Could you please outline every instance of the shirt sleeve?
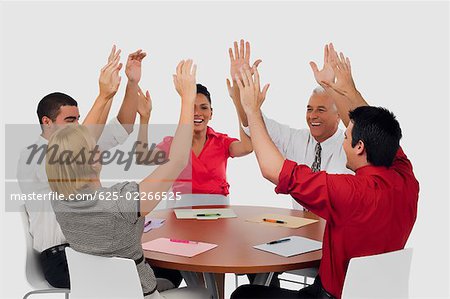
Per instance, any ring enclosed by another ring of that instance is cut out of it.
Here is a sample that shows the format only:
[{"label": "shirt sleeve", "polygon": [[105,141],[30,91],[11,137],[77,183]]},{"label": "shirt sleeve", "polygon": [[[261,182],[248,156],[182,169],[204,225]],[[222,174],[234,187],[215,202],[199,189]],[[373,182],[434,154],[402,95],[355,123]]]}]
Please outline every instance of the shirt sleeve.
[{"label": "shirt sleeve", "polygon": [[229,135],[224,134],[223,145],[224,143],[224,147],[226,150],[226,152],[229,158],[230,157],[234,158],[234,157],[230,155],[230,150],[229,152],[230,145],[234,142],[238,142],[239,140],[239,139],[231,137],[227,136]]},{"label": "shirt sleeve", "polygon": [[289,194],[299,203],[307,209],[310,210],[319,216],[325,219],[329,219],[329,201],[326,180],[326,172],[312,172],[308,166],[304,165],[298,165],[294,162],[286,159],[279,175],[279,182],[275,190],[276,193]]},{"label": "shirt sleeve", "polygon": [[104,128],[102,134],[99,139],[97,143],[100,149],[104,150],[108,150],[118,145],[119,144],[123,144],[129,135],[128,133],[122,125],[118,120],[116,116],[107,123]]},{"label": "shirt sleeve", "polygon": [[[269,135],[271,139],[275,145],[285,158],[286,157],[290,145],[293,141],[293,137],[295,134],[296,130],[289,127],[289,126],[281,124],[267,117],[263,113],[263,119]],[[251,136],[250,132],[249,127],[242,126],[245,133],[249,136]]]},{"label": "shirt sleeve", "polygon": [[397,150],[397,152],[395,156],[391,167],[400,173],[411,173],[412,175],[413,171],[412,165],[411,163],[403,151],[401,147]]},{"label": "shirt sleeve", "polygon": [[[118,207],[119,215],[127,221],[131,223],[136,223],[140,216],[139,214],[140,208],[139,185],[135,182],[126,182],[114,186],[116,190],[112,191],[119,191],[119,197],[116,202]],[[131,192],[131,195],[126,195]]]},{"label": "shirt sleeve", "polygon": [[276,193],[290,194],[296,201],[309,210],[328,221],[344,221],[358,208],[358,200],[361,196],[361,191],[364,190],[364,183],[358,180],[354,175],[348,174],[328,174],[324,171],[314,172],[307,165],[298,165],[294,162],[286,159],[279,175],[279,182],[275,190]]},{"label": "shirt sleeve", "polygon": [[163,141],[159,143],[156,147],[161,150],[165,152],[166,152],[167,157],[170,151],[171,144],[173,140],[173,137],[169,136],[165,136],[167,137],[164,137]]}]

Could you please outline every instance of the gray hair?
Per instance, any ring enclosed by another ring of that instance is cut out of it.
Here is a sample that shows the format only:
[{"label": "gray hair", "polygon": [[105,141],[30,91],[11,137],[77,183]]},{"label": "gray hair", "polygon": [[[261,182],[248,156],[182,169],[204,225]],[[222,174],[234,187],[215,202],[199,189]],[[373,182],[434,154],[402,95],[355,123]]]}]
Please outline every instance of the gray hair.
[{"label": "gray hair", "polygon": [[[317,94],[326,94],[326,92],[324,88],[321,86],[319,85],[313,89],[312,95]],[[333,98],[333,103],[332,107],[337,113],[337,107],[334,101],[334,100]]]},{"label": "gray hair", "polygon": [[312,93],[314,94],[321,93],[325,93],[325,89],[321,86],[319,84],[318,86],[314,88]]}]

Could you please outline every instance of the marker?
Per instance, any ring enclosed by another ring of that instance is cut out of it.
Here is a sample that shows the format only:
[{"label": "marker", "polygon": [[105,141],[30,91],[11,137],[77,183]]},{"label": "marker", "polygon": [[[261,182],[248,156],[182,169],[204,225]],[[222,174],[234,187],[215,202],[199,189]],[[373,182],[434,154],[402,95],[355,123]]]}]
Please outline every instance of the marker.
[{"label": "marker", "polygon": [[180,243],[189,244],[198,244],[198,242],[194,241],[187,240],[177,239],[172,239],[171,237],[170,242]]},{"label": "marker", "polygon": [[221,216],[221,215],[220,213],[217,213],[213,214],[196,214],[197,217],[206,217],[217,216]]},{"label": "marker", "polygon": [[285,238],[287,239],[283,239],[272,241],[265,244],[270,245],[286,242],[292,240],[289,238]]},{"label": "marker", "polygon": [[151,224],[151,220],[148,221],[148,222],[144,224],[144,228],[150,225]]},{"label": "marker", "polygon": [[286,222],[281,220],[270,219],[264,218],[263,221],[272,223],[285,224],[286,224]]}]

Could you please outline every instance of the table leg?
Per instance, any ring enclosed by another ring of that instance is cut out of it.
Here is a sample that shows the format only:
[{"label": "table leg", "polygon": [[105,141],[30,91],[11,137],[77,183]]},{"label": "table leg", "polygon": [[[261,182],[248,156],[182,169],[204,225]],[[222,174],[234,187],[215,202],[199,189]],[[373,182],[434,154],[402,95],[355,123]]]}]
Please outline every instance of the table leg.
[{"label": "table leg", "polygon": [[219,299],[224,299],[224,290],[225,278],[225,274],[223,273],[215,273],[216,284],[218,289]]},{"label": "table leg", "polygon": [[274,272],[269,272],[271,273],[260,273],[256,274],[256,276],[253,282],[253,284],[258,285],[262,285],[269,286],[274,274]]},{"label": "table leg", "polygon": [[[207,289],[210,290],[211,293],[213,297],[213,299],[223,299],[224,295],[223,296],[223,292],[224,286],[223,288],[224,279],[221,279],[222,286],[218,287],[218,285],[216,279],[216,274],[214,273],[203,273],[205,280]],[[221,288],[222,290],[222,294],[219,293],[219,289]]]},{"label": "table leg", "polygon": [[187,285],[187,286],[194,287],[199,287],[203,285],[204,284],[200,282],[201,280],[198,273],[197,272],[185,271],[180,271],[182,276],[184,279]]}]

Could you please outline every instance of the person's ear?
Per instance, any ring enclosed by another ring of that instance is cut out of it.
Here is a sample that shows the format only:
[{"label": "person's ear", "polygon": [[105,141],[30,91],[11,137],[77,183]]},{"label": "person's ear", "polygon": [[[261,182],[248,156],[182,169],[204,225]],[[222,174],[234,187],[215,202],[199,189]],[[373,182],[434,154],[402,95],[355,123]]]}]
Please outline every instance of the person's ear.
[{"label": "person's ear", "polygon": [[42,119],[42,124],[45,126],[51,126],[53,122],[49,117],[45,116],[43,116]]},{"label": "person's ear", "polygon": [[358,155],[363,155],[365,152],[365,146],[363,141],[359,140],[355,147],[356,153]]},{"label": "person's ear", "polygon": [[211,106],[211,114],[209,120],[211,120],[213,115],[213,109]]}]

